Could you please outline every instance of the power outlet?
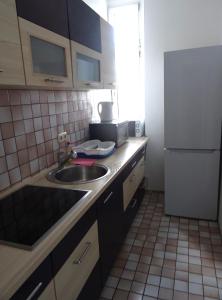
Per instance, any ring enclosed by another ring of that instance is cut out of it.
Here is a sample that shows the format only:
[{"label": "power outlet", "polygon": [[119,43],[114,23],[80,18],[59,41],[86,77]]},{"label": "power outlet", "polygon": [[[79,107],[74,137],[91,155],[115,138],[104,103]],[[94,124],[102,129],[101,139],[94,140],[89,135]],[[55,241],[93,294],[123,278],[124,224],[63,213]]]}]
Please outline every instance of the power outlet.
[{"label": "power outlet", "polygon": [[67,132],[62,132],[58,134],[58,143],[60,144],[66,141],[67,141]]}]

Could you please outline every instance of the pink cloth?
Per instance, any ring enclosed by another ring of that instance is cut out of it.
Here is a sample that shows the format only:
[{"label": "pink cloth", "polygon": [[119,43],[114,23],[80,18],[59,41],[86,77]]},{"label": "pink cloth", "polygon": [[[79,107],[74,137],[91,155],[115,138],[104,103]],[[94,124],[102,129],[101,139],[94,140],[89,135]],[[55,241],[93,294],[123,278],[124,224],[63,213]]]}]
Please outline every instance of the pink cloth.
[{"label": "pink cloth", "polygon": [[76,165],[91,166],[96,162],[96,159],[82,158],[79,158],[72,160],[71,163]]}]

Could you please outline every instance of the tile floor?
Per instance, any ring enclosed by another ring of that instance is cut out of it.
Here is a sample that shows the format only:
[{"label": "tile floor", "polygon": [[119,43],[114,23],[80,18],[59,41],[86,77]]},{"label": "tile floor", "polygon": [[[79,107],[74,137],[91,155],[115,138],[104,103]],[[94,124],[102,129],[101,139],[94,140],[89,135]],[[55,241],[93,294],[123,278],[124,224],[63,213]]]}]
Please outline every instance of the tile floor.
[{"label": "tile floor", "polygon": [[100,300],[108,299],[123,300],[155,300],[153,299],[174,300],[209,300],[222,299],[222,241],[217,223],[191,219],[165,216],[164,213],[163,194],[159,193],[146,193],[144,199],[125,240],[101,295]]}]

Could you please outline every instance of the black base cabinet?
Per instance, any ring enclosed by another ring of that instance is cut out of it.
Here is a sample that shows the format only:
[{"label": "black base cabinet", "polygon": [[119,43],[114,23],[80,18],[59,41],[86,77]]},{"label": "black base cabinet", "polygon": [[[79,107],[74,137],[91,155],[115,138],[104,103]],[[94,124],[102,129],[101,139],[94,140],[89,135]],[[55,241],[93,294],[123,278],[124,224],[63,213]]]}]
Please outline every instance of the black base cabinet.
[{"label": "black base cabinet", "polygon": [[99,252],[99,258],[95,264],[80,293],[77,300],[97,300],[105,283],[124,238],[125,237],[142,201],[145,192],[143,186],[143,181],[136,191],[125,211],[123,208],[123,183],[144,154],[144,147],[140,152],[136,154],[130,162],[107,189],[103,193],[96,202],[67,234],[40,266],[21,287],[11,299],[14,300],[26,299],[33,292],[41,281],[41,288],[39,288],[32,299],[36,299],[44,290],[47,285],[53,278],[55,283],[55,277],[71,255],[71,254],[83,238],[95,224],[96,220],[98,224],[98,229],[97,242]]},{"label": "black base cabinet", "polygon": [[80,294],[77,299],[78,300],[98,300],[101,292],[102,287],[101,283],[100,274],[100,262],[98,262],[94,268],[94,269],[89,277]]},{"label": "black base cabinet", "polygon": [[37,300],[38,298],[42,293],[48,284],[52,279],[52,270],[50,256],[48,256],[41,264],[25,282],[18,290],[10,299],[11,300],[21,300],[28,299]]},{"label": "black base cabinet", "polygon": [[115,180],[111,185],[102,195],[98,200],[97,213],[99,232],[100,255],[102,284],[104,285],[110,270],[115,259],[122,242],[123,236],[123,212],[122,189],[122,184],[118,176],[118,180]]},{"label": "black base cabinet", "polygon": [[142,182],[128,206],[124,214],[123,223],[125,224],[123,225],[124,231],[124,235],[126,235],[136,215],[142,201],[145,191],[143,187],[143,182]]}]

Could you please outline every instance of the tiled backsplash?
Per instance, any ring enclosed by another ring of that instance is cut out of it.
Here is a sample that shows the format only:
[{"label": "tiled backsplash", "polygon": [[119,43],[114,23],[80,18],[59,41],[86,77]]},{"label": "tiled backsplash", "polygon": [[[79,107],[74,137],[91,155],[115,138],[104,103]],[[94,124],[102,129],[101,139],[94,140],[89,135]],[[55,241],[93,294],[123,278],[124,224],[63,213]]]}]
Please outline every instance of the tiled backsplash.
[{"label": "tiled backsplash", "polygon": [[55,163],[59,147],[57,139],[58,132],[67,131],[70,137],[71,142],[76,143],[86,139],[88,135],[88,126],[92,113],[88,92],[58,91],[38,91],[16,90],[1,90],[0,95],[0,188],[1,191],[18,182],[26,178]]}]

